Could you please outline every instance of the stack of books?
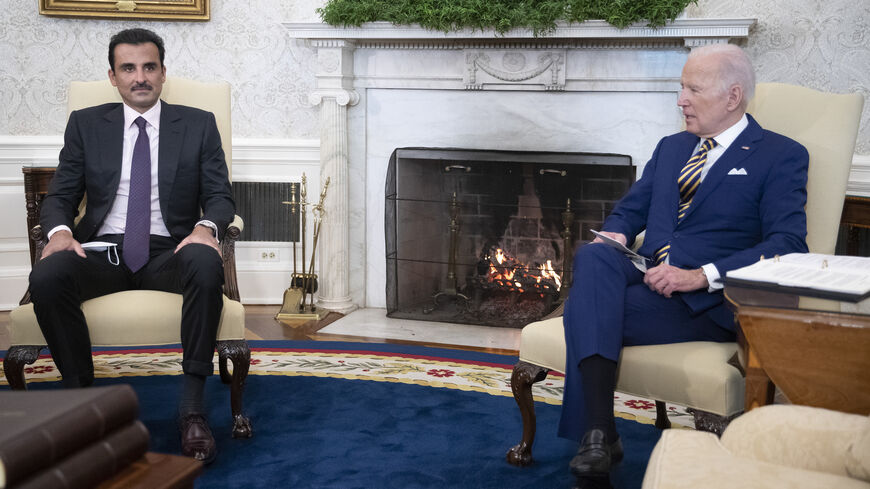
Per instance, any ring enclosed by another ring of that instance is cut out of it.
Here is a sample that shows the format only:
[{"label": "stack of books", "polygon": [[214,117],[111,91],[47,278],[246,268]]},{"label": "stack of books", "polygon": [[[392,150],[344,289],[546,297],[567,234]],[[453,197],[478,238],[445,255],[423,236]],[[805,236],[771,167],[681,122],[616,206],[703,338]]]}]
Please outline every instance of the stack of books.
[{"label": "stack of books", "polygon": [[0,391],[0,489],[74,488],[91,488],[110,478],[122,469],[141,458],[148,451],[149,437],[147,429],[138,419],[138,400],[132,388],[127,385],[78,389],[32,391]]}]

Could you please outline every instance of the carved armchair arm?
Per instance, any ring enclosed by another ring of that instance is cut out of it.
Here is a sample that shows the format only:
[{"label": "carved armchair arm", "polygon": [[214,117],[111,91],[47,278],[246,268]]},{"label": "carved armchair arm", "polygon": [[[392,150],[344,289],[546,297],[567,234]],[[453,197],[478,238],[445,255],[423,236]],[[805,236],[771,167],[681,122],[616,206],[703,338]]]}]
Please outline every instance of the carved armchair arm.
[{"label": "carved armchair arm", "polygon": [[235,243],[239,238],[244,227],[244,223],[240,216],[236,215],[234,219],[229,225],[221,243],[221,250],[224,267],[224,294],[229,298],[233,300],[240,301],[236,272],[235,255]]},{"label": "carved armchair arm", "polygon": [[[29,231],[29,236],[34,252],[34,263],[40,259],[48,240],[40,225],[36,225]],[[30,291],[28,287],[18,305],[24,305],[30,303]]]}]

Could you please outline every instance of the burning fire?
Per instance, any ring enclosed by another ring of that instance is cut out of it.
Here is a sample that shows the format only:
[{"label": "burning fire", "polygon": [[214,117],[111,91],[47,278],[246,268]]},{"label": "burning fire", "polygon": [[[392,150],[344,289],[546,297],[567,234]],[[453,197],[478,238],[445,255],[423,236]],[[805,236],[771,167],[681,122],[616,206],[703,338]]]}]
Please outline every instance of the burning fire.
[{"label": "burning fire", "polygon": [[534,269],[512,257],[499,247],[488,256],[489,262],[489,272],[487,277],[488,281],[510,290],[515,290],[522,293],[529,289],[537,291],[543,296],[543,290],[554,287],[557,292],[561,286],[561,276],[553,269],[552,260],[548,259],[546,263],[539,265]]}]

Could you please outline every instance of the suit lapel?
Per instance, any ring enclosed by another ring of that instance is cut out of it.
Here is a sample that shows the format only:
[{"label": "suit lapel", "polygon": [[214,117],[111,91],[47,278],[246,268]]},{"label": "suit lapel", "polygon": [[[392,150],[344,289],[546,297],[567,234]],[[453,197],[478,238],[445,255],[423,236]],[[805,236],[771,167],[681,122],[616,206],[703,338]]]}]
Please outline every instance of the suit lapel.
[{"label": "suit lapel", "polygon": [[183,118],[173,105],[161,101],[160,134],[158,154],[158,184],[161,210],[164,216],[168,215],[168,199],[171,194],[179,162],[179,155],[183,139],[184,131]]},{"label": "suit lapel", "polygon": [[723,181],[731,169],[743,167],[743,161],[755,152],[758,142],[762,137],[761,127],[747,114],[749,124],[734,141],[710,169],[701,184],[692,200],[684,221],[712,194]]},{"label": "suit lapel", "polygon": [[106,179],[93,188],[100,188],[114,196],[117,191],[120,180],[123,154],[124,124],[124,113],[122,104],[118,104],[117,108],[106,113],[101,120],[102,127],[98,128],[98,136],[109,144],[100,144],[100,156],[99,160],[100,170],[97,174],[104,175]]}]

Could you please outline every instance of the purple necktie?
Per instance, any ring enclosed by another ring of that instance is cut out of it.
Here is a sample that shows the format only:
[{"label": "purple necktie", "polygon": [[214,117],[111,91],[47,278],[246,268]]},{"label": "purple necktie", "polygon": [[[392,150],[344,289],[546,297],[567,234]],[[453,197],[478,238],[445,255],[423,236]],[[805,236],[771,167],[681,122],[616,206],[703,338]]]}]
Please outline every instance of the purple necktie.
[{"label": "purple necktie", "polygon": [[149,259],[149,247],[151,211],[151,164],[149,139],[146,130],[146,119],[139,117],[134,121],[139,128],[139,133],[133,151],[131,168],[126,222],[123,246],[123,257],[126,265],[133,272],[137,272]]}]

